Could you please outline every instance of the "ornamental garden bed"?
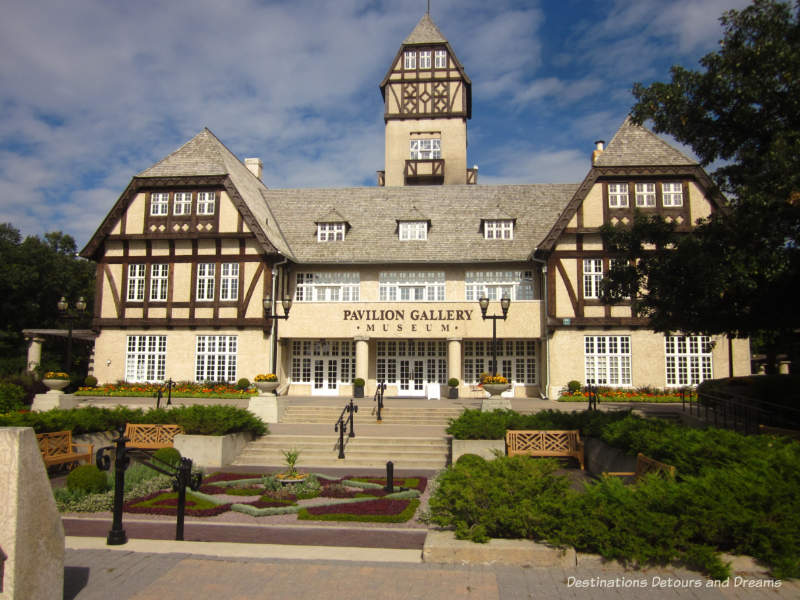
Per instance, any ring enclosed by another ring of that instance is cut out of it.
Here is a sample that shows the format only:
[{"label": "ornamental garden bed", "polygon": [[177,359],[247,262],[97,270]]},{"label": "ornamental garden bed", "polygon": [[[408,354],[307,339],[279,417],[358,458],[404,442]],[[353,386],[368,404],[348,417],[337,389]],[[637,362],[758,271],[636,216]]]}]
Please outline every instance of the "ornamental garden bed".
[{"label": "ornamental garden bed", "polygon": [[[231,399],[248,398],[260,394],[257,388],[248,386],[244,389],[239,389],[235,386],[221,383],[209,383],[177,382],[171,389],[171,398],[208,398]],[[73,392],[77,396],[130,397],[153,397],[161,390],[165,398],[168,394],[163,385],[153,384],[119,382],[115,383],[92,387],[84,386]]]},{"label": "ornamental garden bed", "polygon": [[[673,391],[651,390],[638,390],[604,389],[600,388],[597,392],[598,402],[627,402],[650,403],[679,403],[682,401],[679,393]],[[589,393],[586,391],[577,391],[575,392],[562,394],[558,399],[559,402],[589,402]]]}]

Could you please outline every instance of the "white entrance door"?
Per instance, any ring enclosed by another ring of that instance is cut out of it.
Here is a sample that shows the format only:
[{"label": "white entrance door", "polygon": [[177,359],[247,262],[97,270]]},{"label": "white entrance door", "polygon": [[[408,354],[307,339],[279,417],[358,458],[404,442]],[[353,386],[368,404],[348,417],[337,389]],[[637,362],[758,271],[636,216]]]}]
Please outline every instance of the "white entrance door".
[{"label": "white entrance door", "polygon": [[338,359],[332,358],[319,358],[314,360],[314,368],[312,390],[312,395],[338,395]]},{"label": "white entrance door", "polygon": [[424,361],[421,359],[399,359],[399,390],[401,395],[408,396],[424,396],[425,392],[425,382]]}]

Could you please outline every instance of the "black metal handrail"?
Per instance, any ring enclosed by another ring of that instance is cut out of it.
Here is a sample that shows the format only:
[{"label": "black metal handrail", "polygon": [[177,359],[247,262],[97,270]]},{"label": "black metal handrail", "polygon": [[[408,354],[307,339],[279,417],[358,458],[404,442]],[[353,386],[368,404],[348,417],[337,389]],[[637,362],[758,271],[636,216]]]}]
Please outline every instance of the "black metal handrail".
[{"label": "black metal handrail", "polygon": [[682,401],[683,411],[717,427],[727,428],[749,434],[758,433],[760,425],[787,427],[788,423],[795,425],[800,424],[800,410],[767,401],[741,396],[729,396],[704,392],[701,397],[694,388],[683,388],[680,392]]},{"label": "black metal handrail", "polygon": [[377,402],[377,422],[382,424],[382,410],[384,405],[383,401],[385,389],[386,389],[387,385],[384,381],[379,381],[373,400],[375,402]]},{"label": "black metal handrail", "polygon": [[592,385],[587,385],[586,387],[588,399],[588,410],[598,410],[598,398],[597,387]]},{"label": "black metal handrail", "polygon": [[[354,428],[354,413],[358,411],[358,406],[353,404],[353,399],[351,398],[348,405],[346,404],[335,425],[334,430],[339,433],[338,448],[339,446],[338,459],[345,459],[344,448],[344,435],[348,430],[348,420],[349,422],[349,430],[348,437],[355,437]],[[344,417],[346,413],[349,413],[348,417]]]},{"label": "black metal handrail", "polygon": [[167,400],[166,404],[167,406],[171,405],[171,390],[176,384],[170,377],[163,385],[159,387],[155,394],[157,400],[156,404],[156,408],[160,408],[160,404],[165,388],[167,391]]}]

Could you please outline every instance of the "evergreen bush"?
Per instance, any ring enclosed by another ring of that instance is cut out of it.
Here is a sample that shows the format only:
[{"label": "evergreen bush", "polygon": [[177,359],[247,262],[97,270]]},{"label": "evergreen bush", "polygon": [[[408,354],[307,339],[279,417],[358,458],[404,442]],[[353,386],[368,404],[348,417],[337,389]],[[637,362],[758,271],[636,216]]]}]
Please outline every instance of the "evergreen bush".
[{"label": "evergreen bush", "polygon": [[[167,447],[159,449],[154,452],[153,457],[156,461],[161,461],[175,467],[179,465],[182,457],[179,451],[173,447]],[[159,462],[155,462],[155,464],[160,467]]]},{"label": "evergreen bush", "polygon": [[23,402],[25,398],[25,390],[20,386],[13,383],[4,382],[0,382],[0,413],[7,413],[17,411],[23,408]]},{"label": "evergreen bush", "polygon": [[246,378],[241,378],[237,381],[236,388],[239,390],[246,390],[250,388],[250,381]]},{"label": "evergreen bush", "polygon": [[72,470],[68,475],[66,481],[67,489],[72,492],[81,492],[86,494],[106,492],[109,488],[108,478],[105,473],[99,470],[98,466],[92,465],[80,465]]}]

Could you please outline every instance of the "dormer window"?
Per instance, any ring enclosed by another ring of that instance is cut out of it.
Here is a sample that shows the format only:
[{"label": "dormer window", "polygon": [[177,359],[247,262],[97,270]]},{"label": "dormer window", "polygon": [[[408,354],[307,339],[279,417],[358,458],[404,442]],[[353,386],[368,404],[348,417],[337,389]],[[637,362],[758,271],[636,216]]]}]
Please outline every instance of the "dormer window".
[{"label": "dormer window", "polygon": [[169,196],[168,192],[154,192],[151,194],[150,213],[151,216],[165,216],[168,214]]},{"label": "dormer window", "polygon": [[513,231],[514,221],[511,219],[501,219],[497,220],[484,220],[484,235],[485,239],[504,239],[509,240],[513,239]]},{"label": "dormer window", "polygon": [[440,159],[441,157],[441,138],[430,138],[428,139],[414,139],[410,140],[410,158],[413,160]]},{"label": "dormer window", "polygon": [[431,69],[431,51],[420,51],[419,56],[419,65],[420,69]]},{"label": "dormer window", "polygon": [[399,224],[399,239],[402,241],[423,240],[427,240],[428,221],[401,221]]},{"label": "dormer window", "polygon": [[447,65],[447,52],[444,50],[435,50],[435,68],[445,68]]},{"label": "dormer window", "polygon": [[683,207],[683,187],[681,183],[662,183],[662,203],[664,207]]},{"label": "dormer window", "polygon": [[416,51],[406,51],[404,55],[404,69],[409,70],[416,69]]},{"label": "dormer window", "polygon": [[635,183],[635,203],[637,207],[656,207],[656,188],[655,183]]},{"label": "dormer window", "polygon": [[317,223],[317,234],[318,242],[337,241],[343,241],[345,237],[345,222],[337,222],[333,223]]}]

